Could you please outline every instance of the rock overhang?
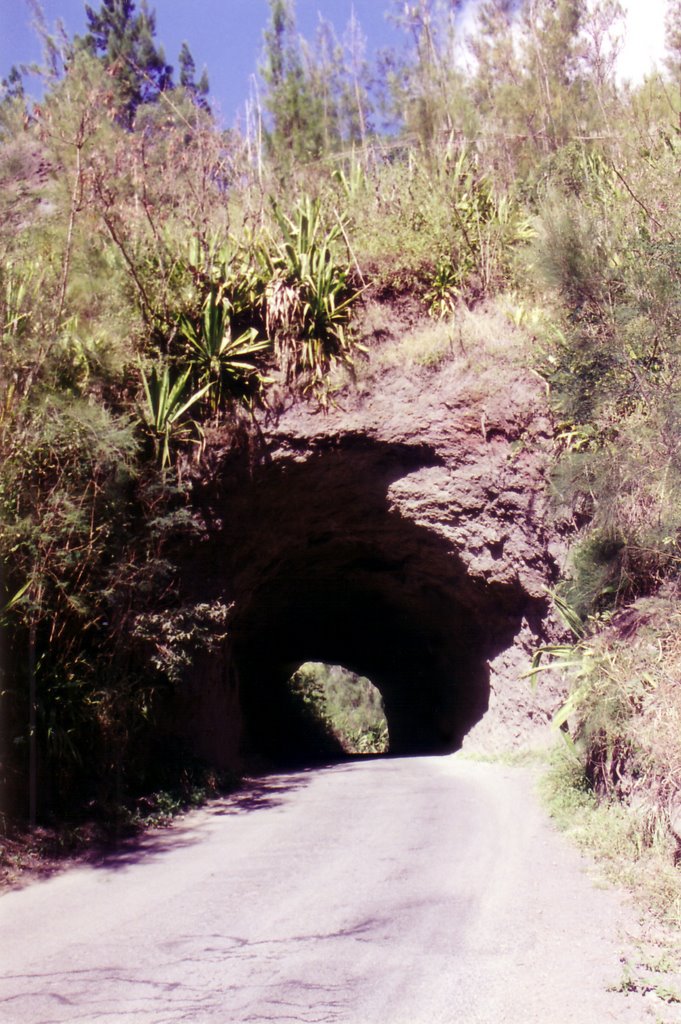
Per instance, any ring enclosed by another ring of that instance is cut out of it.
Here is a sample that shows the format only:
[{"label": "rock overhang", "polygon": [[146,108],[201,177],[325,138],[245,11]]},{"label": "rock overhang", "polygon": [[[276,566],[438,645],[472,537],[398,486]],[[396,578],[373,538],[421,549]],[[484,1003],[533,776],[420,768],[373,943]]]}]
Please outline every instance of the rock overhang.
[{"label": "rock overhang", "polygon": [[478,378],[469,390],[452,365],[433,373],[405,377],[395,368],[361,396],[350,390],[325,414],[305,403],[295,403],[264,431],[264,448],[243,473],[234,472],[234,458],[214,443],[212,477],[197,483],[207,514],[202,556],[206,577],[234,603],[230,655],[238,688],[245,746],[272,759],[313,755],[316,738],[303,736],[284,694],[291,670],[307,660],[335,663],[369,677],[384,695],[393,752],[455,750],[471,730],[517,738],[528,721],[547,723],[556,694],[533,696],[519,678],[529,665],[529,650],[552,634],[546,590],[557,574],[546,512],[545,474],[550,452],[550,423],[541,386],[525,371],[506,372],[501,380]]}]

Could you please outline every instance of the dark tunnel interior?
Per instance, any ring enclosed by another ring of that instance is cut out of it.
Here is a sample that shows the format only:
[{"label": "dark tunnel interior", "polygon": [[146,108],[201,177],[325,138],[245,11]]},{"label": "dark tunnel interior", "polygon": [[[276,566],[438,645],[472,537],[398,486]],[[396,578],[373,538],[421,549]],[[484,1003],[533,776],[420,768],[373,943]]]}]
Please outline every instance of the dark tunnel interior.
[{"label": "dark tunnel interior", "polygon": [[[446,600],[440,609],[436,595],[421,594],[419,606],[411,596],[401,604],[381,584],[381,571],[377,566],[371,574],[375,579],[325,571],[317,576],[311,566],[307,574],[288,578],[269,589],[267,599],[259,602],[248,622],[243,651],[238,647],[236,654],[243,687],[242,705],[255,748],[276,760],[312,757],[327,750],[313,730],[301,728],[285,685],[293,670],[305,660],[341,663],[356,674],[367,676],[382,693],[389,732],[391,753],[429,753],[456,750],[466,732],[486,711],[489,689],[487,663],[478,654],[482,639],[470,613]],[[268,643],[256,650],[250,639],[252,629],[268,637]]]},{"label": "dark tunnel interior", "polygon": [[511,643],[527,610],[528,598],[518,587],[494,585],[468,575],[463,559],[435,529],[412,520],[390,504],[390,483],[421,467],[438,463],[428,450],[348,437],[302,460],[284,460],[261,466],[247,483],[221,496],[227,514],[220,520],[219,547],[213,547],[204,571],[233,581],[235,614],[232,625],[233,655],[238,679],[247,750],[274,763],[301,763],[321,755],[320,738],[291,703],[286,683],[302,662],[316,661],[339,665],[370,679],[383,695],[392,754],[449,752],[458,748],[467,732],[484,714],[489,700],[489,660]]}]

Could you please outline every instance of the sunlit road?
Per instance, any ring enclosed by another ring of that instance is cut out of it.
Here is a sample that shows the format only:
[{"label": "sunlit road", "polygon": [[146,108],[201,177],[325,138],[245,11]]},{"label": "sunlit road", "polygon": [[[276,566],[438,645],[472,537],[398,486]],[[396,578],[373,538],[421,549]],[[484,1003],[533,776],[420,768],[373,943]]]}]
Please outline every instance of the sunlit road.
[{"label": "sunlit road", "polygon": [[82,867],[0,898],[0,1023],[5,1024],[132,1022],[136,1024],[274,1022],[339,1022],[355,1024],[597,1024],[609,1021],[642,1022],[641,1005],[606,989],[621,978],[618,896],[590,883],[578,854],[550,829],[533,796],[530,777],[520,770],[450,758],[360,761],[325,769],[272,777],[248,791],[188,816],[173,829],[152,834],[144,842],[96,867]]}]

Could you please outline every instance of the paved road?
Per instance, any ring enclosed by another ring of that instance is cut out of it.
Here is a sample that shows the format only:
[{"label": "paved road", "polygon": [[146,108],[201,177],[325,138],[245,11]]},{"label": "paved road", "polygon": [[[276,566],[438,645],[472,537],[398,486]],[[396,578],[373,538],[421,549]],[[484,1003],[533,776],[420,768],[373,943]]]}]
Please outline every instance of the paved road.
[{"label": "paved road", "polygon": [[531,779],[525,771],[447,757],[353,762],[321,770],[271,777],[243,793],[188,816],[172,829],[148,836],[141,847],[125,851],[96,867],[82,867],[0,898],[0,1021],[4,1024],[124,1024],[243,1024],[298,1024],[597,1024],[650,1021],[639,1002],[606,990],[621,979],[621,925],[627,915],[616,893],[592,885],[579,855],[551,830],[533,797]]}]

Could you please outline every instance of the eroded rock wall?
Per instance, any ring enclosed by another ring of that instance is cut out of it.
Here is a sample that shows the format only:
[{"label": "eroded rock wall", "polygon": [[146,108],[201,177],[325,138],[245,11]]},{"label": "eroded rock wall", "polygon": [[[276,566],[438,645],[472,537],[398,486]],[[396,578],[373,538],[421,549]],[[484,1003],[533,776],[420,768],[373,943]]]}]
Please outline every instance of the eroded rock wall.
[{"label": "eroded rock wall", "polygon": [[535,692],[525,677],[533,648],[555,636],[545,591],[556,578],[562,545],[548,527],[546,473],[553,442],[544,384],[523,366],[513,343],[503,353],[446,351],[437,361],[399,358],[400,328],[374,345],[374,360],[338,392],[328,412],[300,400],[264,424],[263,447],[247,466],[217,436],[210,439],[202,476],[195,481],[196,506],[203,510],[204,534],[192,558],[201,587],[234,602],[230,674],[238,677],[244,746],[270,757],[285,756],[293,741],[304,747],[284,698],[285,679],[304,660],[339,663],[372,679],[384,694],[394,752],[454,750],[464,742],[479,749],[538,742],[561,695],[544,682]]}]

